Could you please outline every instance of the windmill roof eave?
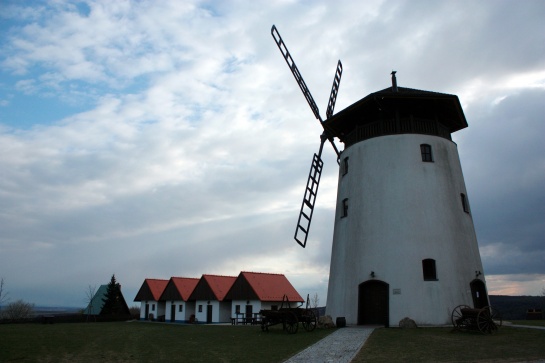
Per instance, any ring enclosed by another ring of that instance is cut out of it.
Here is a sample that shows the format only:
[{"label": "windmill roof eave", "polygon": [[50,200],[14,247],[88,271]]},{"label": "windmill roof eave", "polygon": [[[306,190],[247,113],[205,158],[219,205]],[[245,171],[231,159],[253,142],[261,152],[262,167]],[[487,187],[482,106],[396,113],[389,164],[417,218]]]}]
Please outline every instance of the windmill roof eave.
[{"label": "windmill roof eave", "polygon": [[468,126],[464,113],[457,95],[400,87],[396,93],[390,87],[385,89],[372,93],[363,98],[344,109],[323,122],[324,128],[332,135],[343,141],[345,136],[354,128],[356,124],[360,125],[376,121],[376,116],[380,112],[391,112],[395,108],[406,108],[416,112],[424,109],[428,112],[434,113],[440,117],[441,121],[449,130],[452,133]]}]

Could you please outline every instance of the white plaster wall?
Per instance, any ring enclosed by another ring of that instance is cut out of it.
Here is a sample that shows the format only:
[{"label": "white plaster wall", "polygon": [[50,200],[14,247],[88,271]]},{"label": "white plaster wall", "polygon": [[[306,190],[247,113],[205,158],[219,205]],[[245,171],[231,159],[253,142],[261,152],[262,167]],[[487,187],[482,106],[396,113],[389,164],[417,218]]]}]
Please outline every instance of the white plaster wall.
[{"label": "white plaster wall", "polygon": [[[226,309],[224,306],[220,306],[220,302],[216,300],[210,300],[210,303],[208,304],[208,300],[197,300],[195,304],[195,315],[199,323],[206,323],[207,305],[208,305],[212,305],[212,323],[225,322],[229,321],[230,308],[230,304]],[[202,312],[198,312],[198,306],[202,304]],[[222,321],[221,319],[225,319]]]},{"label": "white plaster wall", "polygon": [[219,305],[219,316],[217,321],[216,322],[222,323],[226,323],[231,321],[231,303],[230,301],[228,302],[220,302]]},{"label": "white plaster wall", "polygon": [[[246,305],[252,305],[252,308],[253,314],[259,313],[261,309],[265,309],[266,308],[262,307],[262,302],[259,300],[233,300],[230,304],[230,317],[233,318],[237,318],[236,311],[236,305],[240,305],[240,313],[245,314],[246,310]],[[241,318],[245,317],[245,315],[239,315],[238,317]]]},{"label": "white plaster wall", "polygon": [[[143,301],[141,302],[140,313],[140,317],[141,319],[145,319],[145,308],[146,304],[149,304],[149,309],[148,314],[153,314],[153,319],[157,321],[158,316],[165,315],[165,302],[151,301]],[[153,306],[155,306],[154,310]]]},{"label": "white plaster wall", "polygon": [[186,321],[189,321],[191,317],[191,315],[195,315],[196,309],[195,305],[195,301],[187,301],[189,302],[185,302],[184,311],[184,318],[182,318]]},{"label": "white plaster wall", "polygon": [[[171,322],[171,307],[174,303],[175,307],[175,322],[184,322],[189,321],[190,314],[194,314],[194,306],[192,311],[188,316],[188,307],[186,302],[182,300],[176,301],[167,301],[165,309],[165,318],[166,322]],[[182,306],[182,312],[179,311],[179,306]]]},{"label": "white plaster wall", "polygon": [[[344,316],[349,324],[356,324],[358,311],[358,285],[370,279],[371,270],[375,272],[375,279],[389,283],[389,323],[394,326],[407,315],[418,323],[435,325],[449,323],[451,309],[460,304],[473,305],[469,284],[475,277],[475,270],[483,271],[471,215],[463,211],[460,193],[467,195],[456,144],[440,137],[414,134],[380,136],[353,145],[344,151],[340,158],[349,157],[349,171],[344,177],[340,171],[327,303],[327,314],[334,318]],[[421,260],[431,258],[436,260],[438,281],[424,281]],[[434,162],[421,162],[420,144],[428,144],[432,146]],[[348,198],[348,217],[342,218],[342,200]],[[393,289],[399,289],[401,293],[393,296]]]},{"label": "white plaster wall", "polygon": [[155,319],[156,319],[161,316],[163,316],[165,315],[166,307],[166,302],[164,301],[155,301],[157,302],[152,302],[156,304]]},{"label": "white plaster wall", "polygon": [[147,302],[145,301],[141,301],[140,304],[141,302],[140,309],[140,319],[143,320],[145,319],[145,307]]}]

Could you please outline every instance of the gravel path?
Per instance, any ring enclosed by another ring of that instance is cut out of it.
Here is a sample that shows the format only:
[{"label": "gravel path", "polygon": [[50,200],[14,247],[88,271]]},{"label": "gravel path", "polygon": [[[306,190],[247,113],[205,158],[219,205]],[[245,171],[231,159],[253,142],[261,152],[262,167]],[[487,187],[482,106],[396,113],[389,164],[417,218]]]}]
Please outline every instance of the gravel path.
[{"label": "gravel path", "polygon": [[349,363],[356,355],[368,337],[372,332],[374,328],[362,327],[346,327],[338,330],[287,360],[283,363],[301,363],[305,362],[320,363],[327,363],[331,362],[338,363]]}]

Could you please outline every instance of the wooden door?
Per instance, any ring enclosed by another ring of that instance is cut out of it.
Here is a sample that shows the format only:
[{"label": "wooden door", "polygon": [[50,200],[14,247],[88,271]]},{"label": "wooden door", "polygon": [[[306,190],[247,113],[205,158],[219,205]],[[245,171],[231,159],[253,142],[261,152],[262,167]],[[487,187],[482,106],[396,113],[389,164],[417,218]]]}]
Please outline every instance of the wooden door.
[{"label": "wooden door", "polygon": [[358,314],[358,325],[383,325],[387,327],[389,326],[389,285],[382,281],[374,280],[370,280],[359,285]]},{"label": "wooden door", "polygon": [[253,306],[251,305],[246,305],[245,316],[245,323],[251,323],[252,321],[253,310]]},{"label": "wooden door", "polygon": [[488,297],[486,289],[484,282],[478,279],[474,279],[470,284],[470,287],[472,295],[474,307],[476,309],[480,309],[490,304],[488,302]]},{"label": "wooden door", "polygon": [[172,302],[171,309],[171,315],[170,320],[171,322],[175,322],[176,305],[173,303]]},{"label": "wooden door", "polygon": [[207,310],[206,323],[212,323],[212,316],[213,306],[211,305],[207,305]]}]

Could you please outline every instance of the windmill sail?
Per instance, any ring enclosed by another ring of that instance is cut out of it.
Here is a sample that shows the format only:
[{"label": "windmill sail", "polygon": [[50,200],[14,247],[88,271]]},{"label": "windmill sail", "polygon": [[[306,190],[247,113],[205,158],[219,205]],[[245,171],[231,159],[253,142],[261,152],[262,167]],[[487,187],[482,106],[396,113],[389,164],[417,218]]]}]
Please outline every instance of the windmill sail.
[{"label": "windmill sail", "polygon": [[320,156],[314,153],[314,155],[308,178],[304,196],[299,215],[298,222],[294,237],[297,243],[301,245],[304,248],[306,244],[311,222],[314,208],[323,166],[323,162]]}]

